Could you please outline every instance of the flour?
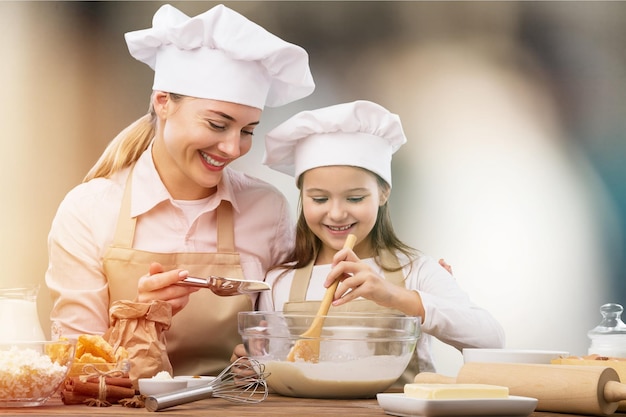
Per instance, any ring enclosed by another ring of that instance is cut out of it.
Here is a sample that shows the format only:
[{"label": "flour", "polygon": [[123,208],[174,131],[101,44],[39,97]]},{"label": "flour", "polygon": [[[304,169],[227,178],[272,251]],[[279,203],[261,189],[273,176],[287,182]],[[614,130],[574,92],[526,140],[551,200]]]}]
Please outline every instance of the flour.
[{"label": "flour", "polygon": [[295,397],[322,398],[368,398],[386,390],[397,380],[404,370],[410,358],[410,354],[402,357],[388,355],[384,356],[375,356],[348,361],[330,361],[315,363],[300,361],[293,362],[279,361],[271,361],[265,362],[265,370],[270,373],[267,379],[269,386],[278,394]]}]

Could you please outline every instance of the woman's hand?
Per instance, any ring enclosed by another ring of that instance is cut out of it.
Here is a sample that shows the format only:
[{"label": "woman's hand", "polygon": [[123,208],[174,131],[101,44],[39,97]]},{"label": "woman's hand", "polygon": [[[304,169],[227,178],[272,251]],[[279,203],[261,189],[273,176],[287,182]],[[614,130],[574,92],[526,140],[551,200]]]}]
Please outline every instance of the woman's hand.
[{"label": "woman's hand", "polygon": [[188,276],[188,271],[177,269],[165,272],[163,266],[159,263],[153,262],[149,268],[149,274],[141,277],[138,283],[138,289],[137,302],[150,302],[156,300],[160,300],[168,302],[172,308],[172,314],[174,315],[183,309],[188,303],[190,294],[201,289],[197,287],[174,285]]},{"label": "woman's hand", "polygon": [[452,275],[453,275],[453,273],[451,265],[447,264],[445,260],[442,258],[438,261],[441,266],[445,269]]}]

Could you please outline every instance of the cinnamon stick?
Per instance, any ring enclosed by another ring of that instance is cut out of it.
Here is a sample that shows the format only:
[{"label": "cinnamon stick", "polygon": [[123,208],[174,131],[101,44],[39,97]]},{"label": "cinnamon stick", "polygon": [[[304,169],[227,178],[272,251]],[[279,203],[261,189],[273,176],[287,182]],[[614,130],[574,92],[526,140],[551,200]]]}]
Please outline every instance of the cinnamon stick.
[{"label": "cinnamon stick", "polygon": [[[80,381],[79,377],[71,377],[65,380],[64,388],[61,394],[62,401],[67,405],[72,404],[83,404],[85,399],[100,398],[100,385],[98,381],[98,377],[92,378],[86,382]],[[131,385],[129,378],[120,378],[106,377],[105,381],[109,380],[106,385],[106,401],[113,403],[117,403],[120,399],[130,398],[135,395],[135,390],[128,385]]]}]

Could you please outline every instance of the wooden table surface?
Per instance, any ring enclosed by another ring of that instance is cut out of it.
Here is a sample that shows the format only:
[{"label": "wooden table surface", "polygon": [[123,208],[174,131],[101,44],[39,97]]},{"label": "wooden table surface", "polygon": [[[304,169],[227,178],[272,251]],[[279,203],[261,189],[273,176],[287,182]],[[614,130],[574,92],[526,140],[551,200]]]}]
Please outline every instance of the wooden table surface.
[{"label": "wooden table surface", "polygon": [[[387,415],[378,404],[376,399],[350,400],[330,400],[282,397],[278,395],[270,395],[263,403],[248,405],[234,404],[220,398],[212,398],[170,408],[157,413],[166,416],[214,416],[227,417],[268,416],[310,417],[329,416],[368,417],[372,416],[383,417]],[[44,406],[23,408],[0,408],[0,416],[30,415],[37,416],[52,416],[56,415],[71,416],[147,416],[156,414],[145,409],[129,408],[116,405],[109,407],[91,407],[84,405],[64,405],[58,398],[52,398]],[[533,412],[530,417],[582,417],[579,415],[553,413],[545,412]],[[614,416],[626,416],[620,413]]]}]

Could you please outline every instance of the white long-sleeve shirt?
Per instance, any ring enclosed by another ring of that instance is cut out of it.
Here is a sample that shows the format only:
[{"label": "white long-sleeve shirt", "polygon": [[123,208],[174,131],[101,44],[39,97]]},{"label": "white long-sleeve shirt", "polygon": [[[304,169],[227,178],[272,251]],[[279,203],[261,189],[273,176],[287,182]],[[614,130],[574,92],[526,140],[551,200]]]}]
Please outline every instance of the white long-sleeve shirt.
[{"label": "white long-sleeve shirt", "polygon": [[[420,371],[435,371],[431,350],[432,336],[460,350],[464,348],[503,348],[505,341],[504,330],[498,321],[487,311],[472,302],[467,294],[458,284],[455,278],[434,260],[422,254],[413,264],[411,271],[406,265],[403,272],[406,277],[405,288],[419,292],[424,306],[425,316],[421,328],[422,333],[417,346],[420,365]],[[261,294],[258,301],[258,309],[262,311],[282,311],[284,305],[288,300],[294,273],[292,271],[278,279],[281,270],[270,271],[265,281],[272,285],[272,290]],[[306,297],[306,300],[322,300],[325,290],[323,284],[331,268],[330,264],[314,266]],[[371,258],[362,260],[370,265],[380,276],[384,277],[382,269]],[[400,264],[406,264],[406,259],[398,253]]]}]

